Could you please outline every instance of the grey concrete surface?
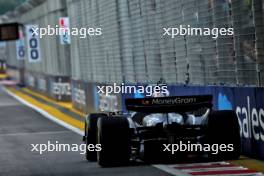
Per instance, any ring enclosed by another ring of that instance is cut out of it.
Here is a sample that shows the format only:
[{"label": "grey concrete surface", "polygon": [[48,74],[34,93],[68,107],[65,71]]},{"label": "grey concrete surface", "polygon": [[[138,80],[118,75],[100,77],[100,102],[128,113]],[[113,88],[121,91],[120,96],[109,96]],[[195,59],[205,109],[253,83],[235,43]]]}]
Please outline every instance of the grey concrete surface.
[{"label": "grey concrete surface", "polygon": [[70,131],[62,127],[47,119],[38,113],[23,105],[7,95],[0,86],[0,176],[85,176],[116,176],[120,175],[129,176],[167,176],[168,174],[151,166],[143,165],[137,165],[124,167],[106,168],[101,168],[95,163],[87,162],[84,157],[78,152],[49,152],[41,155],[37,152],[32,152],[31,144],[47,144],[49,140],[54,143],[57,141],[62,144],[81,144],[81,136]]}]

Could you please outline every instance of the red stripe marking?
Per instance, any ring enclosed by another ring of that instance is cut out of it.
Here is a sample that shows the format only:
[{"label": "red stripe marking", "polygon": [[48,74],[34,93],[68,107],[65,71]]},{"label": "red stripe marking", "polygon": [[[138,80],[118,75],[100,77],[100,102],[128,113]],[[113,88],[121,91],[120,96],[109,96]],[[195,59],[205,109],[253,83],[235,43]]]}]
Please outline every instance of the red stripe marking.
[{"label": "red stripe marking", "polygon": [[197,172],[191,172],[188,174],[195,175],[216,175],[220,174],[218,175],[222,174],[224,175],[225,174],[250,174],[257,173],[256,171],[250,170],[230,170],[226,171],[213,171]]},{"label": "red stripe marking", "polygon": [[200,169],[205,168],[215,168],[230,167],[239,167],[239,166],[232,164],[212,164],[210,165],[202,165],[186,166],[178,166],[173,168],[178,169],[197,169],[202,168]]}]

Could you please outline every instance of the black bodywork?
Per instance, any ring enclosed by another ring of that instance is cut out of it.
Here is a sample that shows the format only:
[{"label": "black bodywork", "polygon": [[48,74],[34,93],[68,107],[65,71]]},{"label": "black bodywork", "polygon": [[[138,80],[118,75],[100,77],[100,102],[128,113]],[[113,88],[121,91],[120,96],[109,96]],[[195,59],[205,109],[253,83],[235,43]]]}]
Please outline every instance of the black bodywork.
[{"label": "black bodywork", "polygon": [[[175,144],[181,141],[184,143],[190,142],[191,143],[202,143],[206,141],[205,136],[208,127],[204,124],[194,125],[180,125],[177,123],[167,123],[165,126],[163,123],[159,123],[154,126],[150,127],[146,127],[142,126],[134,128],[131,132],[132,146],[135,156],[140,158],[140,159],[153,162],[158,161],[165,161],[177,159],[169,153],[163,152],[164,144]],[[193,96],[169,97],[155,98],[133,99],[127,99],[125,103],[128,110],[138,112],[130,118],[135,122],[142,125],[142,119],[147,115],[151,113],[167,113],[176,112],[180,114],[184,117],[185,122],[187,118],[187,113],[202,110],[208,109],[212,110],[212,95],[204,95],[202,96]],[[183,156],[188,156],[188,154],[201,154],[196,152],[192,153],[188,152],[184,154],[180,152],[177,154]]]},{"label": "black bodywork", "polygon": [[[213,97],[210,95],[203,95],[199,96],[188,96],[166,97],[152,98],[130,99],[126,99],[125,104],[128,111],[133,113],[90,114],[86,119],[86,126],[84,139],[87,145],[93,143],[98,143],[102,144],[102,151],[97,152],[97,158],[94,153],[88,152],[87,160],[97,160],[100,166],[122,165],[126,163],[130,160],[134,160],[138,159],[152,163],[172,161],[176,160],[182,157],[187,157],[191,155],[204,156],[214,159],[235,159],[239,157],[240,153],[240,141],[239,126],[236,114],[232,111],[212,111],[212,103]],[[216,155],[204,152],[197,151],[193,152],[189,151],[172,153],[168,151],[164,151],[164,145],[169,144],[176,144],[180,142],[184,143],[201,144],[227,144],[232,143],[234,146],[234,152],[220,152]],[[181,119],[180,123],[170,120],[169,114],[173,113],[176,120]],[[195,121],[196,118],[201,118],[199,122],[189,123],[190,116]],[[161,121],[155,114],[162,114]],[[154,116],[148,116],[154,113]],[[151,122],[146,124],[143,122]],[[158,122],[152,123],[156,120]]]}]

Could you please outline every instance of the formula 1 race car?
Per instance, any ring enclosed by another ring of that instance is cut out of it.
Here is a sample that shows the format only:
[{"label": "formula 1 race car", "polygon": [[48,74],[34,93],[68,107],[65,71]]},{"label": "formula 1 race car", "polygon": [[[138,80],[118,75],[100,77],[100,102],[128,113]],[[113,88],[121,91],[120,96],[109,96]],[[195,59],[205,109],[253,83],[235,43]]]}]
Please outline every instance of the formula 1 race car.
[{"label": "formula 1 race car", "polygon": [[[127,165],[129,161],[139,159],[145,162],[150,163],[164,162],[174,160],[175,158],[192,155],[203,155],[207,158],[214,160],[221,160],[238,159],[240,155],[240,128],[236,114],[232,110],[216,111],[212,110],[212,95],[203,95],[201,96],[186,96],[170,97],[150,98],[128,99],[125,102],[127,110],[132,112],[127,114],[123,113],[112,113],[108,114],[100,113],[93,113],[86,117],[85,126],[85,134],[83,138],[87,146],[91,144],[101,144],[101,150],[96,152],[87,149],[86,155],[86,159],[90,161],[98,161],[98,164],[104,167],[111,166]],[[204,150],[189,150],[192,143],[196,148],[207,144]],[[184,151],[179,150],[179,143],[186,145]],[[212,153],[212,146],[219,149],[216,153]]]}]

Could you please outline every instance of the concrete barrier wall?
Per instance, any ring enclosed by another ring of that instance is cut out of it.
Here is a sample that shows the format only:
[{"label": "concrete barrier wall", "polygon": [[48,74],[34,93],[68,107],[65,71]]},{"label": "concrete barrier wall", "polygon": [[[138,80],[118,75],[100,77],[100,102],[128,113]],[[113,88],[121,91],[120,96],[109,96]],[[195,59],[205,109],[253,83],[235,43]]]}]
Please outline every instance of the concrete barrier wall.
[{"label": "concrete barrier wall", "polygon": [[48,97],[58,101],[69,102],[71,101],[71,85],[70,78],[66,76],[62,76],[50,75],[36,73],[27,71],[26,73],[25,71],[25,83],[26,87],[30,88],[30,89],[42,94]]}]

